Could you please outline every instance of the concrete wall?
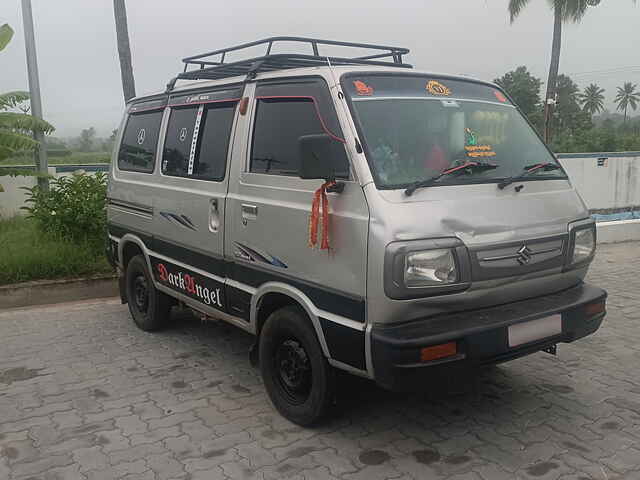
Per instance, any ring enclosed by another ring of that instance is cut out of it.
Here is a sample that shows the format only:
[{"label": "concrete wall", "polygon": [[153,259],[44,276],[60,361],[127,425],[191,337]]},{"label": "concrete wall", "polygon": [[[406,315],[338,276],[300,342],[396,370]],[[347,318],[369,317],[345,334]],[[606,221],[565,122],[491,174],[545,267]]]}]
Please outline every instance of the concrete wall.
[{"label": "concrete wall", "polygon": [[[37,179],[34,177],[16,176],[18,177],[0,176],[0,185],[2,185],[5,191],[0,193],[0,218],[6,218],[25,213],[19,208],[23,206],[26,198],[26,192],[20,187],[32,187],[37,183]],[[73,172],[81,169],[87,172],[108,171],[108,164],[97,164],[95,165],[63,165],[55,167],[49,167],[49,174],[58,177],[71,175]],[[32,167],[13,167],[12,168],[29,169]]]},{"label": "concrete wall", "polygon": [[628,153],[572,154],[559,154],[558,157],[560,162],[567,171],[572,183],[581,195],[590,210],[605,213],[627,209],[631,210],[635,209],[640,210],[640,152],[630,152]]},{"label": "concrete wall", "polygon": [[[558,158],[568,173],[571,181],[587,204],[590,210],[605,213],[610,211],[631,210],[640,210],[640,152],[621,153],[571,154],[559,154]],[[25,197],[24,192],[18,188],[24,186],[34,186],[36,179],[31,177],[0,177],[0,183],[5,187],[5,192],[0,194],[0,216],[5,217],[19,213]],[[68,165],[49,168],[52,175],[69,175],[78,168],[89,172],[94,171],[107,171],[108,163],[99,165]]]}]

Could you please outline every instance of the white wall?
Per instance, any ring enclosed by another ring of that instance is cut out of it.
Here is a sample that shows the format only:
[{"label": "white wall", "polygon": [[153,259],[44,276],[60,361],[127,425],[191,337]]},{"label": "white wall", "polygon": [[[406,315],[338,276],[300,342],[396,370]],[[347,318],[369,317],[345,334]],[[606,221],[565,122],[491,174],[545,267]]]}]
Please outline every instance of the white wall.
[{"label": "white wall", "polygon": [[[568,173],[572,183],[576,187],[590,210],[619,209],[630,207],[640,207],[640,151],[631,153],[575,154],[558,154],[559,160]],[[0,194],[0,217],[12,216],[21,212],[19,207],[23,205],[25,197],[24,191],[20,190],[20,186],[33,186],[37,179],[30,177],[13,177],[2,176],[0,180],[0,184],[4,185],[5,192]],[[62,166],[58,169],[65,171],[56,173],[56,167],[50,167],[50,174],[55,175],[69,175],[75,167]],[[598,166],[598,161],[602,158],[606,159],[603,166]],[[89,166],[77,166],[89,170]],[[100,169],[105,170],[107,165],[102,165]]]},{"label": "white wall", "polygon": [[[567,171],[572,183],[581,195],[590,210],[617,209],[640,206],[640,152],[635,152],[628,154],[572,154],[558,155],[560,162]],[[603,159],[604,165],[598,166],[599,159]]]},{"label": "white wall", "polygon": [[[4,192],[0,192],[0,218],[6,218],[25,213],[20,207],[22,207],[26,198],[26,192],[20,187],[32,187],[37,183],[37,179],[34,177],[16,176],[18,177],[0,176],[0,185],[4,187]],[[71,175],[77,169],[97,170],[94,164],[93,166],[71,166],[49,167],[49,174],[58,177]],[[106,171],[107,165],[101,165],[99,169]]]}]

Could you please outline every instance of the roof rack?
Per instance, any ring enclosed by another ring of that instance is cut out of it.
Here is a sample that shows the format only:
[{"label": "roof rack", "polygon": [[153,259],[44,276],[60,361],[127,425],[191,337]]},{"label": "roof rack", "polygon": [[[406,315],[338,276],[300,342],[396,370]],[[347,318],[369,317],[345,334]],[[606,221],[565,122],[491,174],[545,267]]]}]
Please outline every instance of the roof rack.
[{"label": "roof rack", "polygon": [[[242,75],[247,75],[247,79],[254,79],[259,72],[264,72],[304,67],[323,66],[329,62],[333,65],[365,65],[390,66],[404,68],[413,68],[410,64],[403,63],[402,56],[409,53],[409,49],[406,48],[298,37],[278,36],[187,57],[182,60],[185,65],[184,70],[167,86],[171,90],[177,79],[187,79],[191,80],[202,79],[219,79]],[[319,51],[319,46],[337,46],[373,50],[372,54],[348,58],[349,57],[322,56]],[[266,45],[266,55],[228,63],[225,62],[226,55],[230,52],[238,51],[261,45]],[[277,42],[297,42],[311,47],[311,54],[291,53],[271,54],[272,49]],[[199,67],[189,70],[190,65]],[[216,59],[211,58],[220,56]]]}]

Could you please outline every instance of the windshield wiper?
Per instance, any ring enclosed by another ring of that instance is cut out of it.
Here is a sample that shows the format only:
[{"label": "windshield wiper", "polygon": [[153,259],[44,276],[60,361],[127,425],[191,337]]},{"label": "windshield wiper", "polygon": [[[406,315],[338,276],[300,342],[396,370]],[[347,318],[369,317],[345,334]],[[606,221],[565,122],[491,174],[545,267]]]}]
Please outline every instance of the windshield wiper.
[{"label": "windshield wiper", "polygon": [[552,162],[542,163],[533,165],[525,166],[524,171],[521,175],[514,177],[510,177],[506,178],[497,184],[499,189],[503,189],[515,182],[522,179],[535,172],[539,170],[549,171],[558,170],[562,168],[559,164]]},{"label": "windshield wiper", "polygon": [[406,196],[411,196],[417,189],[433,185],[436,181],[443,177],[465,169],[470,169],[489,170],[498,168],[498,165],[489,163],[475,162],[466,162],[466,163],[445,170],[440,173],[439,174],[427,179],[418,181],[406,188],[404,192]]}]

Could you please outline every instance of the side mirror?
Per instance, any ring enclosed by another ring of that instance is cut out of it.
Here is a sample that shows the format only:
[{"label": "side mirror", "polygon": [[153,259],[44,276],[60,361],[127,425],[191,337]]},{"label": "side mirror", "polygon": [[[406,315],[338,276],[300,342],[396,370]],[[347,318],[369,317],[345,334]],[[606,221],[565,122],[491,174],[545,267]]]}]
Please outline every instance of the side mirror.
[{"label": "side mirror", "polygon": [[300,162],[299,176],[303,179],[314,179],[335,180],[335,175],[334,161],[332,153],[332,144],[333,140],[326,134],[303,135],[298,139]]}]

